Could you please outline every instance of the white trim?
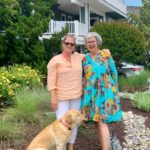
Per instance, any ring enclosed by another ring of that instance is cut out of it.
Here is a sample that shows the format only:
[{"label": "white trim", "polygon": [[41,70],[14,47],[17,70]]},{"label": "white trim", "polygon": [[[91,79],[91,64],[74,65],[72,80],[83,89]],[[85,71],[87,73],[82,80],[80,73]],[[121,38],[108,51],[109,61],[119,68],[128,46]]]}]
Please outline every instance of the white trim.
[{"label": "white trim", "polygon": [[105,23],[106,19],[106,14],[101,12],[97,9],[90,6],[90,11],[95,13],[95,14],[99,15],[103,17],[103,20]]},{"label": "white trim", "polygon": [[90,7],[90,11],[101,16],[104,16],[106,14],[101,12],[100,11],[100,10],[96,8],[93,8],[91,5]]},{"label": "white trim", "polygon": [[103,19],[104,22],[106,22],[106,14],[104,14]]},{"label": "white trim", "polygon": [[86,2],[84,8],[85,6],[85,23],[87,27],[88,31],[90,27],[90,10],[88,2],[87,4]]},{"label": "white trim", "polygon": [[82,2],[79,0],[71,0],[71,3],[74,3],[81,7],[84,7],[84,2]]},{"label": "white trim", "polygon": [[[127,17],[126,10],[124,10],[126,12],[123,12],[123,10],[117,8],[115,5],[112,5],[112,2],[114,2],[114,0],[112,1],[108,0],[104,0],[100,2],[103,4],[114,11],[123,16],[126,18]],[[101,0],[96,0],[99,1]]]},{"label": "white trim", "polygon": [[81,23],[81,6],[79,9],[79,20]]}]

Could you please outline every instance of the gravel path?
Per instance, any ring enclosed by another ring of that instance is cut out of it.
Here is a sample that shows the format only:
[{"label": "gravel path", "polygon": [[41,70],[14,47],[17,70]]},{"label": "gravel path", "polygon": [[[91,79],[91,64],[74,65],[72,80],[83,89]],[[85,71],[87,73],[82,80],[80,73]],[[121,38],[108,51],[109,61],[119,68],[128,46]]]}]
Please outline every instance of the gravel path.
[{"label": "gravel path", "polygon": [[143,118],[145,117],[138,115],[132,113],[134,112],[129,111],[128,112],[124,112],[123,114],[123,118],[125,126],[125,131],[124,131],[126,135],[125,136],[125,142],[123,144],[124,147],[123,150],[150,150],[150,129],[146,127],[144,123],[146,119],[149,119],[147,118]]}]

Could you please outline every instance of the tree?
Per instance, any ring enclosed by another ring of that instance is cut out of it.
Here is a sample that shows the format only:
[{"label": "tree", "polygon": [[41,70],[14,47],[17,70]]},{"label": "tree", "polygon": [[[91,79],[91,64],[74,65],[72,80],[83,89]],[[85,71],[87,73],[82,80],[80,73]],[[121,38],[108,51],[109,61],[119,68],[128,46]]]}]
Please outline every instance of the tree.
[{"label": "tree", "polygon": [[143,5],[140,9],[140,15],[138,16],[134,14],[129,14],[128,18],[128,22],[137,27],[141,30],[140,31],[144,33],[145,41],[145,58],[146,66],[149,67],[150,67],[150,1],[148,0],[142,0]]},{"label": "tree", "polygon": [[11,23],[16,21],[17,19],[17,17],[19,9],[19,4],[17,0],[4,0],[0,1],[0,33],[4,32],[6,28],[7,29],[11,24]]},{"label": "tree", "polygon": [[[0,42],[3,46],[1,51],[5,51],[5,56],[1,57],[0,58],[4,58],[1,60],[1,65],[7,64],[20,63],[25,63],[34,66],[39,67],[45,63],[45,50],[42,43],[39,41],[38,36],[40,35],[47,30],[49,21],[50,21],[51,17],[53,14],[51,10],[52,5],[55,4],[55,0],[4,0],[5,4],[5,7],[1,7],[1,11],[2,12],[6,12],[5,16],[9,16],[13,11],[15,15],[13,15],[15,19],[12,19],[8,17],[3,17],[1,13],[1,22],[6,19],[6,23],[2,24],[1,26],[1,30],[4,29],[4,35],[0,34]],[[14,7],[10,7],[10,3],[14,4]]]},{"label": "tree", "polygon": [[146,41],[146,46],[145,50],[146,56],[147,66],[150,67],[150,1],[148,0],[142,0],[143,6],[140,11],[140,22],[141,20],[140,25],[140,29],[144,34]]},{"label": "tree", "polygon": [[132,13],[130,13],[129,15],[128,13],[127,22],[133,25],[134,26],[138,27],[139,29],[140,21],[140,16]]},{"label": "tree", "polygon": [[92,31],[95,31],[101,35],[103,40],[103,44],[101,48],[109,48],[116,62],[124,61],[141,64],[141,62],[144,62],[144,35],[135,27],[131,25],[126,22],[107,22],[105,23],[99,23],[95,25],[92,29]]},{"label": "tree", "polygon": [[6,53],[7,49],[6,44],[5,45],[6,35],[5,37],[6,29],[10,26],[11,26],[12,23],[17,20],[17,16],[19,9],[19,2],[18,4],[17,0],[4,0],[0,1],[0,61],[1,63],[4,59],[7,52]]}]

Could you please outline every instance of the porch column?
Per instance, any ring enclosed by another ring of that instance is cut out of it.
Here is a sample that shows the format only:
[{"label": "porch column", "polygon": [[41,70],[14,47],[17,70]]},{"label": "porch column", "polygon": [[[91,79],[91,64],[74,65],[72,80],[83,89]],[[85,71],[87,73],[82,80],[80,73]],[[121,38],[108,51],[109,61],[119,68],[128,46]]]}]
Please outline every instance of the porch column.
[{"label": "porch column", "polygon": [[90,26],[90,13],[89,4],[85,3],[84,2],[84,7],[80,7],[80,22],[85,24],[86,25],[86,29],[88,33]]},{"label": "porch column", "polygon": [[106,22],[106,12],[103,17],[103,21]]}]

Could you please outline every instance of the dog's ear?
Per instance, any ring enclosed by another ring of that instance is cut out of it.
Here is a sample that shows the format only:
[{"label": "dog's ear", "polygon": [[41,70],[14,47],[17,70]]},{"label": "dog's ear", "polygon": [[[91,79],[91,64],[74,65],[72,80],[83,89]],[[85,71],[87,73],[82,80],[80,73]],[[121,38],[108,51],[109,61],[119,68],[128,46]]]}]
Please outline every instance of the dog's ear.
[{"label": "dog's ear", "polygon": [[72,118],[71,114],[66,114],[65,121],[69,124],[73,123],[72,122]]}]

